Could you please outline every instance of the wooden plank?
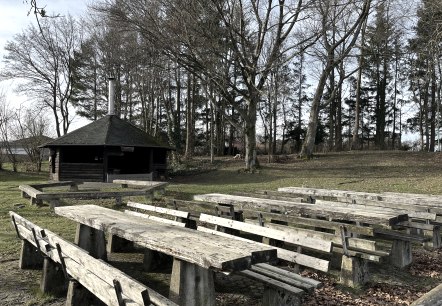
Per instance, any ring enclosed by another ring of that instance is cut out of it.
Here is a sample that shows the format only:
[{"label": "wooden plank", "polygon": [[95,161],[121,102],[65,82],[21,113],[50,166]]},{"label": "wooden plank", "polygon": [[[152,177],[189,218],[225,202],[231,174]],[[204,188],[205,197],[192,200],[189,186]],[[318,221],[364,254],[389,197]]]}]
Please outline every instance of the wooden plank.
[{"label": "wooden plank", "polygon": [[[102,301],[108,305],[118,306],[118,302],[116,299],[114,288],[109,284],[103,281],[93,273],[88,270],[83,269],[76,261],[68,257],[64,257],[65,262],[68,274],[78,281]],[[26,228],[21,225],[18,225],[21,234],[23,238],[27,240],[36,247],[35,241],[31,232]],[[42,252],[47,256],[55,262],[60,263],[60,260],[57,252],[54,247],[49,250]],[[133,302],[130,298],[126,297],[127,301],[128,301],[127,305],[144,305],[142,304],[133,303]]]},{"label": "wooden plank", "polygon": [[423,236],[410,234],[392,230],[379,229],[375,229],[375,237],[380,237],[389,240],[415,241],[420,243],[424,242],[429,241],[433,238],[429,237],[425,237]]},{"label": "wooden plank", "polygon": [[357,221],[370,224],[375,224],[389,227],[401,221],[407,221],[409,217],[405,214],[390,214],[390,215],[367,211],[355,211],[354,209],[343,207],[329,207],[325,205],[321,206],[315,204],[299,203],[287,201],[267,200],[257,198],[217,194],[213,194],[195,195],[193,199],[215,203],[231,204],[240,209],[264,209],[268,211],[275,209],[287,214],[297,214],[323,216],[328,218],[340,220]]},{"label": "wooden plank", "polygon": [[254,244],[235,241],[225,238],[213,239],[212,235],[201,233],[194,230],[179,227],[131,216],[121,212],[93,205],[54,207],[55,213],[75,221],[138,243],[144,247],[170,255],[187,262],[195,264],[205,268],[209,268],[227,271],[246,269],[253,263],[270,261],[276,257],[276,250],[270,246],[257,248]]},{"label": "wooden plank", "polygon": [[[290,233],[294,235],[303,236],[320,240],[327,241],[331,241],[334,246],[338,246],[342,247],[342,240],[341,235],[329,233],[306,229],[300,228],[291,227],[289,226],[270,223],[267,223],[263,226],[266,228],[276,229],[285,233]],[[348,247],[351,248],[366,249],[368,252],[376,249],[376,242],[374,241],[363,239],[350,237],[348,240]],[[258,220],[246,220],[245,222],[249,224],[253,224],[259,226]],[[257,235],[261,235],[262,234],[256,231]]]},{"label": "wooden plank", "polygon": [[36,197],[43,193],[43,192],[38,190],[35,188],[28,185],[21,185],[20,184],[19,189],[27,194],[31,197],[34,198],[38,198]]},{"label": "wooden plank", "polygon": [[[298,200],[295,196],[314,197],[316,201],[325,200],[330,201],[328,200],[332,199],[339,202],[357,204],[370,206],[381,207],[393,208],[398,209],[402,209],[408,212],[421,212],[438,213],[442,213],[442,208],[438,208],[431,205],[423,206],[419,206],[411,204],[407,204],[402,201],[373,200],[367,199],[363,197],[351,196],[333,196],[321,195],[308,193],[299,193],[295,192],[293,195],[293,199]],[[277,192],[265,191],[273,195],[279,193],[280,195],[289,194],[291,193]],[[289,200],[291,197],[283,196],[280,198]],[[432,219],[434,217],[430,215],[428,218]],[[272,197],[277,198],[277,195]]]},{"label": "wooden plank", "polygon": [[169,184],[166,182],[150,181],[132,180],[116,179],[112,181],[112,183],[117,184],[123,184],[128,185],[139,186],[152,187],[157,189],[164,188]]},{"label": "wooden plank", "polygon": [[317,288],[321,288],[323,287],[323,283],[314,279],[310,278],[304,277],[296,273],[279,268],[266,263],[261,263],[259,264],[254,265],[251,267],[260,267],[260,268],[272,271],[276,270],[278,274],[284,275],[288,278],[292,279],[296,279],[305,283],[309,283],[312,287]]},{"label": "wooden plank", "polygon": [[128,207],[135,208],[148,211],[157,212],[157,213],[170,215],[176,217],[185,218],[185,219],[189,218],[189,212],[182,211],[155,206],[129,201],[128,200],[127,205]]},{"label": "wooden plank", "polygon": [[271,277],[257,273],[253,271],[249,270],[243,270],[245,271],[241,271],[241,274],[259,281],[265,283],[265,284],[274,288],[282,289],[295,295],[300,295],[305,294],[303,290],[275,279],[271,276]]},{"label": "wooden plank", "polygon": [[52,182],[37,184],[32,184],[29,186],[40,189],[54,187],[74,186],[78,185],[78,182],[70,181],[60,181],[56,182]]},{"label": "wooden plank", "polygon": [[[324,272],[329,272],[330,264],[328,260],[321,259],[317,258],[307,255],[284,249],[276,247],[275,248],[277,251],[277,257],[288,262],[311,268],[316,270]],[[198,226],[197,230],[215,235],[229,238],[234,239],[241,241],[250,241],[250,240],[211,229],[202,226]],[[257,244],[264,245],[264,244],[256,242]]]},{"label": "wooden plank", "polygon": [[299,225],[311,227],[317,227],[326,229],[330,229],[335,231],[339,231],[341,226],[344,225],[347,227],[348,232],[368,236],[373,236],[373,228],[366,226],[358,226],[353,224],[343,223],[336,221],[332,221],[322,220],[311,218],[288,215],[283,214],[252,210],[244,209],[243,211],[244,217],[248,218],[252,218],[260,214],[266,219],[282,221],[290,223],[289,225],[294,226],[299,226]]},{"label": "wooden plank", "polygon": [[128,210],[123,211],[127,214],[134,216],[151,220],[168,224],[175,226],[181,227],[185,227],[186,225],[185,223],[179,222],[173,220],[162,218],[156,216],[148,215],[149,214],[140,213]]},{"label": "wooden plank", "polygon": [[[347,250],[348,248],[348,256],[357,257],[363,258],[368,260],[378,262],[380,261],[380,257],[384,257],[390,255],[386,252],[376,250],[376,241],[373,241],[365,239],[349,237],[347,241],[348,243]],[[326,241],[332,241],[333,243],[332,252],[335,253],[344,254],[343,250],[342,239],[340,235],[328,233],[319,232],[310,230],[306,230],[297,228],[293,228],[296,233],[300,233],[304,230],[306,235],[319,239]],[[288,226],[269,223],[266,226],[266,227],[278,229],[286,232],[288,231],[292,231],[292,227],[286,227]]]},{"label": "wooden plank", "polygon": [[111,198],[118,197],[137,196],[149,194],[152,190],[141,189],[143,190],[121,191],[92,191],[94,192],[87,191],[51,193],[44,192],[37,195],[37,199],[45,200],[49,200],[65,198],[75,198],[90,199]]},{"label": "wooden plank", "polygon": [[332,241],[325,241],[321,239],[314,238],[308,235],[304,234],[287,232],[279,230],[246,223],[224,218],[214,216],[205,214],[200,214],[200,221],[218,225],[255,234],[266,237],[283,241],[315,250],[330,253],[332,249]]},{"label": "wooden plank", "polygon": [[412,303],[411,306],[441,306],[442,304],[442,283],[434,288]]},{"label": "wooden plank", "polygon": [[[387,202],[390,206],[393,204],[405,209],[410,209],[410,205],[416,208],[429,207],[437,207],[442,208],[442,197],[420,194],[394,193],[387,192],[383,193],[373,193],[338,190],[333,190],[314,188],[290,187],[285,187],[281,188],[278,188],[278,191],[284,193],[289,193],[297,195],[304,195],[334,197],[341,199],[346,199],[350,201],[356,200],[356,203],[376,205],[384,205],[383,202]],[[369,202],[364,202],[365,200]]]},{"label": "wooden plank", "polygon": [[397,226],[402,227],[419,229],[431,231],[433,231],[434,227],[438,225],[436,225],[423,223],[408,221],[404,221],[406,222],[401,222],[397,224]]},{"label": "wooden plank", "polygon": [[269,277],[274,280],[299,288],[306,291],[310,292],[314,291],[315,287],[310,284],[312,283],[304,282],[299,279],[294,277],[294,273],[290,273],[293,275],[281,274],[279,272],[280,270],[285,271],[281,269],[274,267],[274,269],[267,269],[254,265],[253,265],[249,271],[250,271]]},{"label": "wooden plank", "polygon": [[92,272],[97,274],[101,278],[109,284],[113,284],[113,280],[116,279],[120,282],[123,294],[128,296],[137,303],[143,305],[142,293],[146,290],[152,303],[156,305],[175,305],[174,303],[150,288],[140,283],[109,264],[101,260],[98,260],[87,254],[86,252],[76,245],[66,241],[60,237],[47,230],[46,230],[48,242],[53,245],[57,243],[60,244],[63,254],[73,259],[80,264],[83,269],[87,269]]},{"label": "wooden plank", "polygon": [[[28,228],[33,228],[38,229],[39,243],[41,246],[41,240],[51,247],[41,250],[54,261],[60,263],[61,261],[55,247],[58,243],[62,251],[64,261],[66,265],[67,272],[101,300],[109,305],[118,305],[112,280],[116,279],[120,282],[122,293],[127,305],[144,305],[143,295],[148,296],[154,305],[176,305],[160,294],[135,280],[124,273],[103,261],[95,259],[82,249],[76,245],[65,240],[48,230],[44,230],[29,221],[14,213],[10,212],[10,215],[15,217],[21,236],[36,246],[35,240],[32,233]],[[39,236],[42,232],[44,237]]]}]

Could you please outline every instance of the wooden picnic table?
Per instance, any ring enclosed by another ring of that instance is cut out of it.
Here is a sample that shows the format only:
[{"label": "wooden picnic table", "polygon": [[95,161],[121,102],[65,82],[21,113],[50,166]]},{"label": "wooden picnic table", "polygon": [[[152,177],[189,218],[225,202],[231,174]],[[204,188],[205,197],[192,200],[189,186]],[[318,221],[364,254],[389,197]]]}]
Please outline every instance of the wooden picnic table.
[{"label": "wooden picnic table", "polygon": [[386,227],[388,228],[400,222],[408,220],[408,214],[401,212],[393,212],[395,211],[380,208],[366,207],[345,203],[333,202],[332,204],[328,203],[318,203],[314,204],[280,200],[267,199],[252,197],[213,193],[211,194],[195,195],[193,199],[218,204],[229,204],[241,209],[259,209],[267,211],[275,210],[285,214],[304,215],[309,215],[325,217],[329,219],[359,222]]},{"label": "wooden picnic table", "polygon": [[264,246],[219,236],[129,215],[118,211],[94,205],[55,207],[55,213],[78,222],[76,238],[76,243],[98,258],[106,258],[104,236],[105,232],[124,238],[152,250],[167,254],[174,257],[170,290],[170,298],[180,305],[215,305],[213,270],[229,272],[240,271],[250,268],[252,264],[271,261],[276,259],[276,249],[270,246]]}]

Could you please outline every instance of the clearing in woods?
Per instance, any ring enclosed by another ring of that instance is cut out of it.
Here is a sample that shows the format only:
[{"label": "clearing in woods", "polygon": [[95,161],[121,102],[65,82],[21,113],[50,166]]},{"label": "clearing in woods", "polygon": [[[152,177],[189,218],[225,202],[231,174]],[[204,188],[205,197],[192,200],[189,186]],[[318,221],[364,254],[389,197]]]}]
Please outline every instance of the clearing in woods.
[{"label": "clearing in woods", "polygon": [[[166,195],[189,199],[195,194],[212,192],[227,193],[238,191],[275,190],[279,187],[298,186],[338,189],[373,192],[402,192],[432,194],[442,194],[442,153],[388,152],[364,152],[332,153],[318,156],[310,161],[296,159],[294,155],[280,157],[277,163],[266,163],[267,157],[260,157],[261,167],[254,173],[246,173],[242,171],[243,161],[231,158],[219,158],[214,165],[210,165],[207,159],[196,159],[171,179]],[[29,201],[21,198],[18,188],[19,184],[29,184],[46,181],[48,173],[32,174],[23,172],[15,173],[0,170],[0,272],[0,299],[3,305],[64,305],[64,299],[38,294],[40,271],[19,271],[17,266],[20,244],[10,223],[8,211],[12,210],[39,225],[48,228],[67,239],[73,240],[76,227],[73,223],[56,216],[47,206],[39,207],[29,205]],[[414,248],[414,263],[406,269],[398,270],[386,265],[373,266],[373,279],[368,285],[358,289],[350,289],[339,286],[334,278],[326,275],[314,275],[305,270],[304,274],[325,282],[324,287],[304,301],[306,305],[407,305],[424,293],[442,282],[442,264],[439,259],[442,251],[425,251],[420,248]],[[250,290],[250,296],[243,296],[230,287],[220,284],[217,300],[220,305],[256,304],[259,299],[252,294],[260,295],[260,290]],[[135,266],[137,259],[129,258],[124,264],[120,258],[114,262],[129,274],[143,281],[156,284],[167,293],[167,286],[162,281],[163,275],[148,280]],[[96,204],[113,207],[114,200],[85,200],[78,204]]]}]

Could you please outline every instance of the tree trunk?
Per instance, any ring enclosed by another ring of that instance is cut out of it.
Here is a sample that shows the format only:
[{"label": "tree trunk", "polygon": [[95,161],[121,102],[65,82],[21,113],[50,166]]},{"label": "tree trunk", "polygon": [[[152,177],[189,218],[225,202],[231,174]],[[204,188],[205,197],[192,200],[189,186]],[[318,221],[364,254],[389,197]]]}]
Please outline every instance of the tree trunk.
[{"label": "tree trunk", "polygon": [[359,68],[357,78],[356,92],[355,111],[355,121],[353,130],[353,134],[351,146],[351,149],[355,150],[362,149],[361,143],[359,137],[360,118],[361,106],[361,90],[362,74],[362,70],[364,62],[364,56],[363,47],[365,43],[365,33],[367,22],[365,19],[361,32],[361,43],[359,59],[358,58],[359,63],[358,64]]},{"label": "tree trunk", "polygon": [[247,170],[254,170],[258,165],[257,159],[256,144],[256,123],[257,107],[257,103],[260,97],[258,92],[254,92],[250,93],[251,98],[248,102],[248,106],[246,114],[245,123],[244,135],[245,139],[245,166]]},{"label": "tree trunk", "polygon": [[186,124],[186,139],[185,158],[188,159],[192,158],[194,154],[194,138],[195,134],[194,115],[195,109],[194,105],[195,93],[195,77],[191,78],[191,74],[189,72],[188,77],[187,100]]},{"label": "tree trunk", "polygon": [[432,68],[432,72],[431,91],[431,108],[430,129],[430,145],[429,150],[430,152],[434,152],[435,148],[436,132],[436,122],[437,118],[436,113],[436,74],[434,68]]},{"label": "tree trunk", "polygon": [[300,157],[305,158],[311,158],[313,155],[314,148],[317,129],[318,124],[319,108],[322,96],[323,91],[329,74],[332,68],[327,68],[323,70],[320,78],[314,95],[310,112],[309,119],[308,127],[304,143],[301,150]]}]

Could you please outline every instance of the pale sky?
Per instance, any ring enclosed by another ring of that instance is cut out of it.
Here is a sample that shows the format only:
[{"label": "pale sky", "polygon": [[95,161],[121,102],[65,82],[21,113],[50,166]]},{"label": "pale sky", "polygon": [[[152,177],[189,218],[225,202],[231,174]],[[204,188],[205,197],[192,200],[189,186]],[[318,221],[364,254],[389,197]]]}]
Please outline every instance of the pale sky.
[{"label": "pale sky", "polygon": [[[32,13],[28,15],[30,7],[29,1],[21,0],[0,0],[0,10],[2,14],[0,18],[0,70],[3,66],[3,62],[2,62],[5,52],[4,48],[7,42],[13,40],[14,35],[20,33],[31,23],[35,23],[35,17]],[[37,0],[38,7],[44,7],[48,15],[63,15],[68,13],[75,17],[81,16],[85,14],[87,8],[87,4],[91,2],[91,0]],[[13,90],[15,82],[11,81],[0,82],[0,92],[5,93],[7,101],[14,107],[18,108],[21,103],[26,103],[28,97],[22,96],[18,96]],[[77,117],[71,126],[70,131],[71,131],[87,123],[87,121]]]}]

